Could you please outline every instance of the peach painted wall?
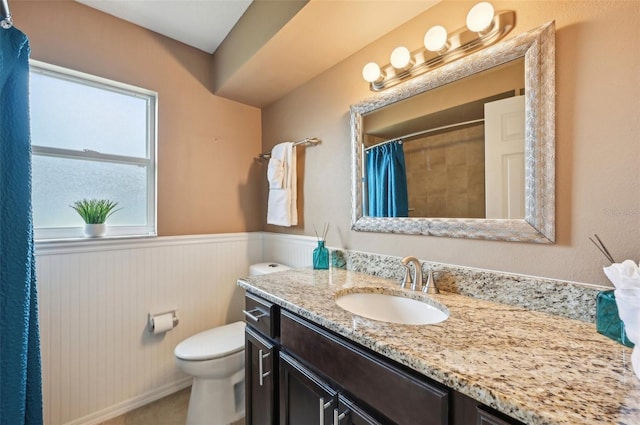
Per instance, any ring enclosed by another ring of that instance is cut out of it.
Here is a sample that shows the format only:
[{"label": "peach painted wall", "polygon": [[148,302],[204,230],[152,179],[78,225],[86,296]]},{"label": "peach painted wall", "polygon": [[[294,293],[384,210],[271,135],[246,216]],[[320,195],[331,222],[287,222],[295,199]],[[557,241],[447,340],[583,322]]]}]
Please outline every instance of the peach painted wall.
[{"label": "peach painted wall", "polygon": [[[640,56],[636,42],[640,37],[640,2],[633,1],[493,1],[496,10],[511,9],[517,11],[517,24],[510,37],[537,27],[551,20],[556,20],[556,84],[557,89],[556,130],[556,221],[557,241],[555,245],[547,245],[355,232],[350,229],[350,165],[349,106],[372,95],[361,76],[362,65],[370,61],[388,63],[388,55],[395,46],[405,43],[410,50],[418,48],[426,29],[438,23],[454,29],[464,25],[466,13],[475,2],[446,0],[378,40],[282,99],[263,110],[263,148],[268,149],[280,140],[298,140],[305,137],[319,137],[323,144],[299,151],[299,197],[300,225],[289,229],[264,224],[267,231],[313,235],[313,225],[320,229],[325,221],[331,221],[328,245],[398,256],[413,255],[425,260],[590,283],[608,284],[601,269],[607,263],[587,238],[598,232],[618,260],[640,257]],[[262,194],[266,198],[266,184]]]},{"label": "peach painted wall", "polygon": [[15,0],[11,4],[15,25],[29,36],[34,59],[138,86],[158,92],[158,232],[161,236],[254,231],[261,229],[259,167],[253,158],[261,151],[261,110],[213,95],[210,90],[211,55],[72,1],[35,1]]}]

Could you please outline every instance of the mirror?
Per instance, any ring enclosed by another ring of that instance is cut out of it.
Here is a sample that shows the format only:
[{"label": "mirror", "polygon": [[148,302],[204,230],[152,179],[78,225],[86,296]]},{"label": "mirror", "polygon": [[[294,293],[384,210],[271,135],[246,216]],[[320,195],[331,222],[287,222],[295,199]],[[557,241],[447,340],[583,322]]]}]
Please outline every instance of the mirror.
[{"label": "mirror", "polygon": [[[524,218],[524,105],[524,57],[512,61],[376,110],[363,117],[363,141],[366,164],[374,157],[378,159],[385,145],[400,139],[405,163],[407,203],[403,216],[414,217],[486,218]],[[377,208],[379,192],[369,190],[375,187],[375,170],[368,170],[366,165],[363,170],[364,184],[363,216],[392,216],[388,208]]]},{"label": "mirror", "polygon": [[[424,74],[351,107],[352,169],[352,226],[353,230],[545,243],[553,243],[555,238],[555,121],[555,26],[551,23]],[[400,139],[404,156],[408,207],[400,208],[398,217],[386,217],[387,213],[376,210],[367,190],[366,156],[382,146],[395,144]],[[510,147],[505,151],[505,134]]]}]

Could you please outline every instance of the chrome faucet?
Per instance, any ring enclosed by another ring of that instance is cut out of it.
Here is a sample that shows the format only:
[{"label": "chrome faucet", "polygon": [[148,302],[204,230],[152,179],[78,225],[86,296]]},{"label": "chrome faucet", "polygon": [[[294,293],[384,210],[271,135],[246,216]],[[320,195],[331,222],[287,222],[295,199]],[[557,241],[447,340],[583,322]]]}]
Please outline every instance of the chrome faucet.
[{"label": "chrome faucet", "polygon": [[[405,288],[407,284],[411,284],[411,290],[421,289],[420,288],[422,285],[422,269],[420,261],[416,257],[410,256],[406,256],[401,261],[402,265],[406,268],[405,275],[401,287]],[[411,268],[409,267],[409,263],[413,263],[413,277],[411,274]]]},{"label": "chrome faucet", "polygon": [[[401,260],[402,265],[406,268],[404,278],[400,287],[405,288],[407,284],[411,284],[411,290],[421,289],[424,293],[439,294],[439,291],[434,280],[432,271],[429,270],[426,284],[423,285],[422,267],[420,262],[416,257],[408,256]],[[413,275],[412,277],[410,265],[411,262],[413,265]]]}]

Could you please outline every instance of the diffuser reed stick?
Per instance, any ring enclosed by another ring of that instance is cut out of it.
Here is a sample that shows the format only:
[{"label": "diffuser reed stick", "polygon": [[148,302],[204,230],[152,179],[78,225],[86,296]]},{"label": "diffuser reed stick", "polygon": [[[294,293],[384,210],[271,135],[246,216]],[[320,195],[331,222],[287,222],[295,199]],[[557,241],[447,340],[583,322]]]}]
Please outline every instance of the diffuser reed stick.
[{"label": "diffuser reed stick", "polygon": [[598,236],[597,234],[594,234],[594,236],[597,240],[597,243],[593,238],[589,237],[589,240],[598,248],[608,261],[610,261],[612,264],[616,262],[602,241]]},{"label": "diffuser reed stick", "polygon": [[326,237],[328,233],[329,228],[329,224],[330,223],[326,222],[323,228],[322,237],[319,236],[315,226],[314,224],[313,228],[314,226],[314,231],[316,235],[317,240],[320,241],[326,241]]}]

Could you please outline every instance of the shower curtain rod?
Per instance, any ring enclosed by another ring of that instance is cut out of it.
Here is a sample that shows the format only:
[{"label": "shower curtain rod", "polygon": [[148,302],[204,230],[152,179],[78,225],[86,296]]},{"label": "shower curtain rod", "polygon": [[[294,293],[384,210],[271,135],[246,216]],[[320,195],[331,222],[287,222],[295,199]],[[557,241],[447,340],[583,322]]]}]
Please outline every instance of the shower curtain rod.
[{"label": "shower curtain rod", "polygon": [[365,152],[375,147],[377,147],[398,141],[403,141],[406,139],[438,131],[468,125],[477,123],[484,122],[484,119],[475,119],[477,120],[472,120],[443,126],[424,130],[412,133],[399,137],[387,140],[369,147],[365,148]]},{"label": "shower curtain rod", "polygon": [[[311,145],[317,145],[321,141],[317,138],[306,138],[304,139],[293,143],[293,146],[304,145],[302,146]],[[271,151],[266,153],[261,153],[258,155],[258,159],[266,160],[271,158]]]},{"label": "shower curtain rod", "polygon": [[12,18],[8,2],[8,0],[1,0],[0,5],[0,19],[1,17],[0,26],[4,29],[10,29],[13,25]]}]

